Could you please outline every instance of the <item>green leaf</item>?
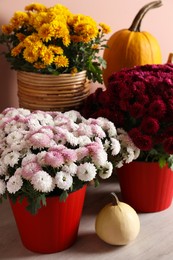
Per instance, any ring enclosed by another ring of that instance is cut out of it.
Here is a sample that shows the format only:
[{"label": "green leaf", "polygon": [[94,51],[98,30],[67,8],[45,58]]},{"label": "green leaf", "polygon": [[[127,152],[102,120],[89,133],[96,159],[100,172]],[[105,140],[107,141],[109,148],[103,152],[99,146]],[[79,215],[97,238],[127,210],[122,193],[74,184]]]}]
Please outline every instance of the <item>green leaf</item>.
[{"label": "green leaf", "polygon": [[165,158],[161,157],[159,160],[159,165],[162,169],[166,164],[166,162]]},{"label": "green leaf", "polygon": [[25,208],[33,215],[37,214],[38,210],[41,208],[42,204],[41,205],[42,199],[42,195],[36,198],[28,198],[28,206]]},{"label": "green leaf", "polygon": [[60,196],[60,200],[61,202],[66,200],[68,196],[68,192],[67,191],[63,191],[61,195]]},{"label": "green leaf", "polygon": [[100,184],[98,179],[96,179],[94,180],[95,186],[96,187],[98,187]]},{"label": "green leaf", "polygon": [[41,202],[43,206],[46,206],[47,205],[46,198],[45,194],[41,195]]}]

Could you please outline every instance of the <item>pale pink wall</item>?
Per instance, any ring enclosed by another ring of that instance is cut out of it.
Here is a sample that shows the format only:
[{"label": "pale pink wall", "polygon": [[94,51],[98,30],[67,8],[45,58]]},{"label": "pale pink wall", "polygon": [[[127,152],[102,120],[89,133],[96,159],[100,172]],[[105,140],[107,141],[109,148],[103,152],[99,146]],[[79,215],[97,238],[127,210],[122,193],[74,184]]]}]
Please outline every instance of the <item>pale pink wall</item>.
[{"label": "pale pink wall", "polygon": [[[135,15],[140,8],[147,3],[153,0],[108,0],[104,1],[98,0],[90,0],[84,1],[78,0],[50,0],[52,1],[44,0],[34,1],[42,3],[48,6],[52,6],[55,4],[60,3],[68,7],[72,12],[85,14],[93,17],[97,21],[106,23],[110,25],[112,29],[112,33],[120,29],[129,27]],[[162,52],[163,60],[164,64],[167,60],[169,52],[173,52],[173,25],[172,21],[173,15],[173,0],[162,0],[163,6],[157,9],[154,9],[147,13],[144,19],[142,24],[141,29],[149,32],[155,36],[158,40],[160,44]],[[17,98],[16,77],[15,71],[11,71],[9,66],[3,57],[0,60],[0,111],[6,107],[11,106],[18,106]],[[8,23],[9,20],[15,11],[19,10],[23,11],[25,6],[30,3],[35,2],[32,0],[16,0],[18,1],[6,0],[4,1],[0,0],[0,24]],[[94,84],[93,89],[99,86],[98,84]]]}]

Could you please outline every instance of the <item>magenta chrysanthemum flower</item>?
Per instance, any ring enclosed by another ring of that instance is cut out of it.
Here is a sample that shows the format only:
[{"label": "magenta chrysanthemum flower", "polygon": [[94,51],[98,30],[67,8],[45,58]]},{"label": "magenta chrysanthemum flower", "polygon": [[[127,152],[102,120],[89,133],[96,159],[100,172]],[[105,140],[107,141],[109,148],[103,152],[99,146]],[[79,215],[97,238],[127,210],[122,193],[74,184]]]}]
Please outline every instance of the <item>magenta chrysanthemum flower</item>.
[{"label": "magenta chrysanthemum flower", "polygon": [[165,151],[169,154],[173,154],[173,137],[170,137],[166,139],[163,143],[163,144]]},{"label": "magenta chrysanthemum flower", "polygon": [[164,102],[160,99],[156,100],[155,100],[150,104],[149,109],[149,113],[152,117],[159,118],[159,119],[163,117],[165,114],[166,110],[166,106]]},{"label": "magenta chrysanthemum flower", "polygon": [[144,151],[148,151],[152,149],[152,140],[150,136],[144,135],[137,129],[133,129],[129,131],[129,135],[133,142],[139,149]]},{"label": "magenta chrysanthemum flower", "polygon": [[159,129],[159,125],[160,127],[158,120],[155,119],[151,117],[146,117],[148,118],[144,118],[141,123],[140,128],[143,133],[147,134],[152,135],[157,133]]},{"label": "magenta chrysanthemum flower", "polygon": [[129,107],[129,111],[131,116],[135,118],[139,118],[143,116],[145,112],[145,108],[141,103],[135,102],[134,104]]}]

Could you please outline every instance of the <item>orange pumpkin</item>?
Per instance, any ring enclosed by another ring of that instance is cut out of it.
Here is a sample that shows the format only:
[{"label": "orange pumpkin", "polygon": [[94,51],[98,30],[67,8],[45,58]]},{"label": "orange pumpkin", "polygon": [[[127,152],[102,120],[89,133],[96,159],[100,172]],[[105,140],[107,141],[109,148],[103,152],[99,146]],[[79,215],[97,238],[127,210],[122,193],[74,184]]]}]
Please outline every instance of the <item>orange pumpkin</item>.
[{"label": "orange pumpkin", "polygon": [[129,68],[137,65],[154,64],[158,64],[162,63],[162,59],[161,50],[157,39],[148,32],[140,31],[140,26],[143,18],[146,13],[151,9],[159,7],[162,5],[162,1],[156,1],[149,3],[139,10],[132,23],[129,29],[123,29],[116,32],[112,34],[112,36],[108,39],[107,44],[108,48],[105,48],[103,55],[103,57],[107,63],[107,67],[103,71],[103,79],[106,86],[107,86],[107,82],[110,75],[114,72],[120,71],[121,69],[126,67]]}]

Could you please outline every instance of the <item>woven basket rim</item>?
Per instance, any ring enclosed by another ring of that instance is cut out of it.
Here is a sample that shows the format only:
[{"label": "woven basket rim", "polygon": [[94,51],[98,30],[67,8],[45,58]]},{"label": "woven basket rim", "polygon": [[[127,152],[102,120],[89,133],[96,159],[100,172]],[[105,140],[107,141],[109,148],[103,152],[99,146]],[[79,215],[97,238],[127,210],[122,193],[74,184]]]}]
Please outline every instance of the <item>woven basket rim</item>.
[{"label": "woven basket rim", "polygon": [[67,73],[63,73],[58,75],[50,74],[44,74],[40,73],[30,72],[19,70],[17,71],[17,75],[27,75],[27,76],[31,75],[33,78],[33,76],[37,77],[37,76],[45,78],[44,77],[46,78],[50,76],[51,77],[56,77],[60,76],[58,77],[64,77],[62,76],[67,77],[73,77],[79,75],[77,76],[81,75],[86,74],[86,70],[85,70],[78,72],[74,73],[76,74]]}]

